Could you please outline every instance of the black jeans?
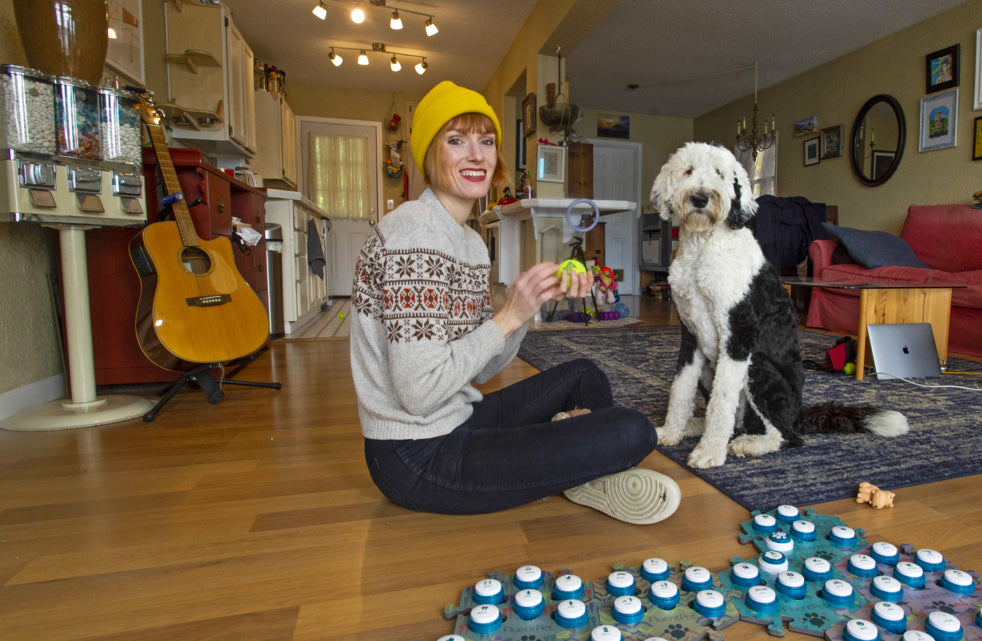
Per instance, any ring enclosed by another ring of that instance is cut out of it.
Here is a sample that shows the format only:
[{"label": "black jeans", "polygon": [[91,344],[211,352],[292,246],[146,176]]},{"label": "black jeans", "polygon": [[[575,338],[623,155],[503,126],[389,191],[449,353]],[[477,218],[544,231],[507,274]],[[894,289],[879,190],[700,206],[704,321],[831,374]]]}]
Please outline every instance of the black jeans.
[{"label": "black jeans", "polygon": [[[499,391],[485,395],[468,420],[443,437],[414,440],[365,440],[365,453],[371,477],[382,492],[396,504],[413,510],[452,514],[488,513],[509,508],[554,495],[585,482],[638,465],[654,448],[658,440],[651,422],[638,411],[613,405],[610,384],[605,375],[591,360],[577,359],[555,367]],[[559,422],[550,421],[557,412],[586,407],[592,412]]]}]

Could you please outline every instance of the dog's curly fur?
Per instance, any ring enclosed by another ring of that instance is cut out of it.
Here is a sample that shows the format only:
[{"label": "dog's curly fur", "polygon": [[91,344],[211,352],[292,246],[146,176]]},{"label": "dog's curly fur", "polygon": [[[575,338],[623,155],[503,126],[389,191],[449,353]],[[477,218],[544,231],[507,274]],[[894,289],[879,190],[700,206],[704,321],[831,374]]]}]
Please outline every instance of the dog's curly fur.
[{"label": "dog's curly fur", "polygon": [[[800,444],[802,433],[867,431],[889,437],[907,432],[907,421],[900,413],[867,407],[855,408],[831,404],[802,408],[803,373],[798,342],[796,314],[775,270],[766,260],[748,225],[757,209],[746,171],[729,151],[718,145],[687,143],[668,159],[653,184],[651,198],[663,219],[679,218],[679,249],[671,265],[668,279],[683,329],[677,374],[672,384],[665,424],[657,430],[660,443],[676,444],[685,436],[703,434],[687,462],[695,469],[723,465],[728,451],[737,456],[755,456]],[[707,397],[705,420],[693,418],[694,398],[698,389]]]}]

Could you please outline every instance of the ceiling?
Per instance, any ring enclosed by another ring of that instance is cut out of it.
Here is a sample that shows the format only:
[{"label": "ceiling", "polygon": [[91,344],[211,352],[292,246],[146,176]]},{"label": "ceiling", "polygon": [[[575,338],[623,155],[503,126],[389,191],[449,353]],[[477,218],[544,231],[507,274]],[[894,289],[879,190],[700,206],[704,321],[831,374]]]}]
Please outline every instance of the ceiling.
[{"label": "ceiling", "polygon": [[[571,101],[582,108],[694,118],[754,92],[754,63],[758,61],[759,89],[764,89],[962,3],[966,0],[726,0],[618,0],[587,34],[566,52]],[[444,79],[480,90],[488,81],[536,3],[532,0],[404,0],[372,1],[325,0],[328,16],[323,22],[311,14],[317,0],[225,0],[236,24],[259,58],[286,71],[287,92],[291,83],[420,95]],[[356,51],[335,49],[345,60],[341,67],[333,67],[327,59],[331,46],[369,50],[370,67],[355,65]],[[404,53],[401,72],[390,71],[387,54],[370,53],[373,42],[383,42],[389,52]],[[405,10],[431,15],[440,32],[431,38],[423,34],[424,17]],[[387,24],[394,8],[403,9],[404,30],[392,31]],[[357,3],[366,9],[367,21],[357,26],[347,16]],[[412,69],[423,55],[430,67],[422,77]]]}]

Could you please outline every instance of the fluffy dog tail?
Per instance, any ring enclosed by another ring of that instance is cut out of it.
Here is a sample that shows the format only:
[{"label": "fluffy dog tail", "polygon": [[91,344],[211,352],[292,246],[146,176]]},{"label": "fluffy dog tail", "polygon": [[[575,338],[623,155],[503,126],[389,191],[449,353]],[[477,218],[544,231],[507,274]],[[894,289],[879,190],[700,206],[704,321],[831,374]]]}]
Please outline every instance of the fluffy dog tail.
[{"label": "fluffy dog tail", "polygon": [[909,427],[906,417],[899,412],[866,406],[857,407],[828,402],[823,404],[802,407],[795,426],[797,434],[845,433],[866,432],[885,437],[895,437],[909,432]]}]

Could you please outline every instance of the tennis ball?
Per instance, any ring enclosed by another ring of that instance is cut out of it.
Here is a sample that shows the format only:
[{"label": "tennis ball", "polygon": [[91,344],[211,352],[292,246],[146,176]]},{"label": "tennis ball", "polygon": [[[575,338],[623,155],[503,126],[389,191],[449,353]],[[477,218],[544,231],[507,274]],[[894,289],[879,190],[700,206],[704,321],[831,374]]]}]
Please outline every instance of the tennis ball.
[{"label": "tennis ball", "polygon": [[342,312],[338,314],[338,318],[341,320],[344,320],[346,315],[344,315],[346,314]]},{"label": "tennis ball", "polygon": [[847,362],[844,366],[843,370],[845,374],[850,375],[855,374],[856,370],[856,364],[852,362]]},{"label": "tennis ball", "polygon": [[575,273],[586,273],[586,269],[582,262],[574,259],[568,259],[559,264],[559,269],[557,272],[557,277],[561,277],[564,271],[569,271]]}]

